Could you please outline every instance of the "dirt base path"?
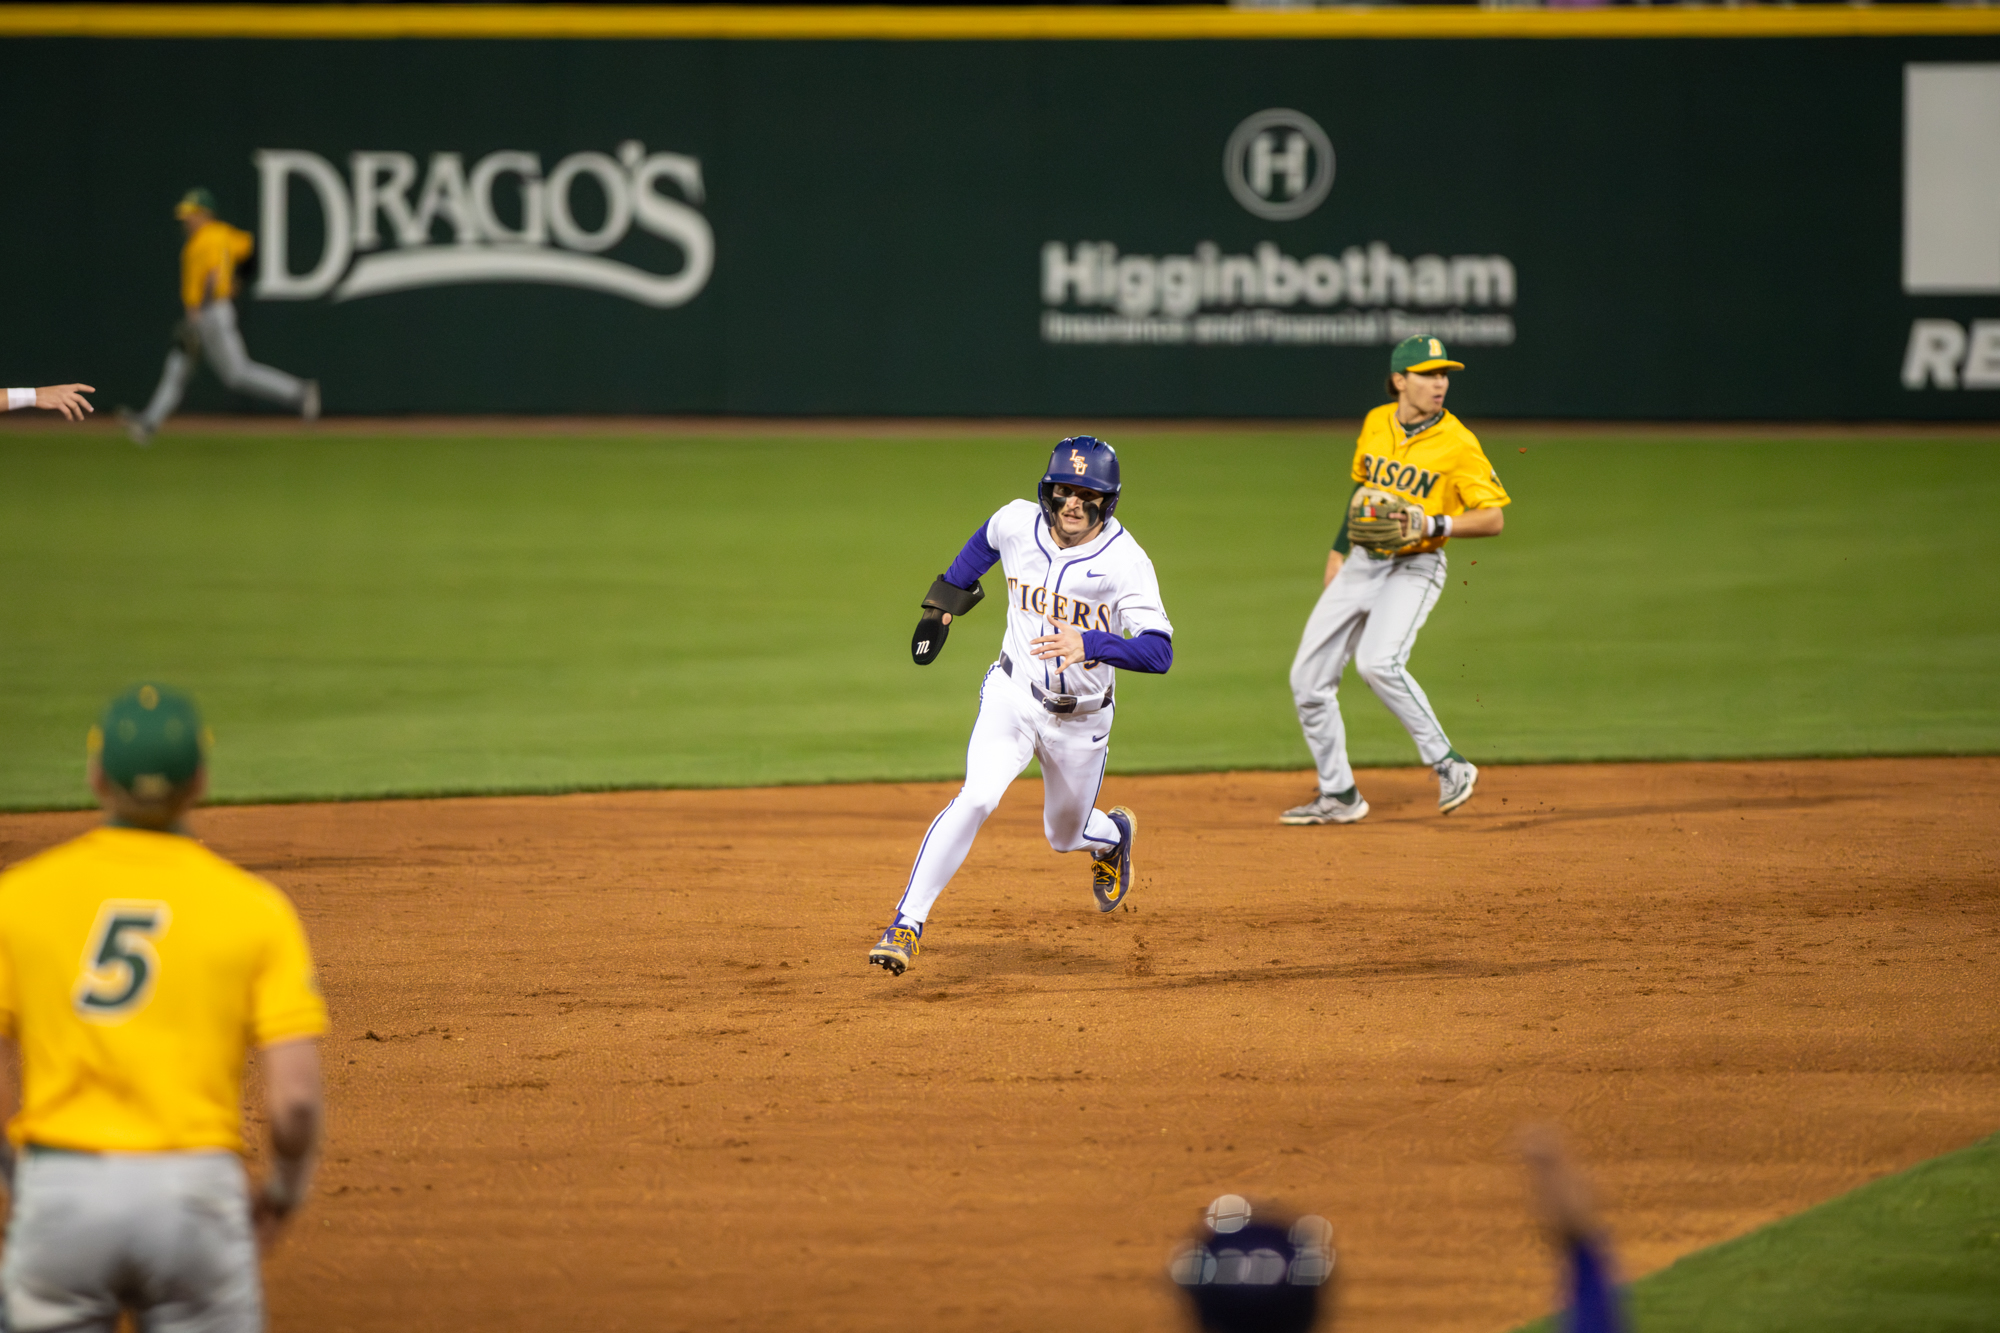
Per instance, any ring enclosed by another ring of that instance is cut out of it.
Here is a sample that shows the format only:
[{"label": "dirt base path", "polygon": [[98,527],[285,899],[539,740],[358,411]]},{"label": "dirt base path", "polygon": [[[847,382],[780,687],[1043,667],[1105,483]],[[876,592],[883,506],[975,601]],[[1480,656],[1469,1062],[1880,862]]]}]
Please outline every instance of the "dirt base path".
[{"label": "dirt base path", "polygon": [[[1472,805],[1439,819],[1427,770],[1364,773],[1374,815],[1356,828],[1282,829],[1272,817],[1309,790],[1299,774],[1111,779],[1102,798],[1141,812],[1140,877],[1131,913],[1096,914],[1083,856],[1053,856],[1040,839],[1039,785],[1018,783],[936,912],[919,965],[899,980],[863,965],[946,786],[915,785],[221,809],[198,815],[196,832],[291,892],[313,934],[337,1027],[327,1046],[333,1126],[320,1195],[269,1269],[276,1330],[1170,1330],[1182,1325],[1162,1262],[1203,1203],[1224,1190],[1277,1197],[1335,1221],[1346,1332],[1500,1329],[1547,1308],[1553,1282],[1524,1218],[1508,1138],[1529,1117],[1561,1120],[1596,1171],[1626,1269],[1637,1274],[2000,1126],[2000,759],[1490,768]],[[0,816],[0,857],[10,861],[89,824],[81,815]]]}]

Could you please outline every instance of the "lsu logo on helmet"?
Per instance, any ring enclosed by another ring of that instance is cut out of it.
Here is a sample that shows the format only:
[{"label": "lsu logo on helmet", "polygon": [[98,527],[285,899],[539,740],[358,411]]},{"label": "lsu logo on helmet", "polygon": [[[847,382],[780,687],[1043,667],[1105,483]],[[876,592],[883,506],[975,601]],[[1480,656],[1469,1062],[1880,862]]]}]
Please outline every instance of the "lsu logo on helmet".
[{"label": "lsu logo on helmet", "polygon": [[1060,483],[1100,492],[1103,497],[1098,521],[1109,521],[1116,507],[1121,489],[1120,469],[1116,453],[1107,442],[1087,435],[1068,438],[1058,441],[1038,490],[1038,500],[1045,515],[1052,524],[1061,507],[1056,501],[1053,488]]}]

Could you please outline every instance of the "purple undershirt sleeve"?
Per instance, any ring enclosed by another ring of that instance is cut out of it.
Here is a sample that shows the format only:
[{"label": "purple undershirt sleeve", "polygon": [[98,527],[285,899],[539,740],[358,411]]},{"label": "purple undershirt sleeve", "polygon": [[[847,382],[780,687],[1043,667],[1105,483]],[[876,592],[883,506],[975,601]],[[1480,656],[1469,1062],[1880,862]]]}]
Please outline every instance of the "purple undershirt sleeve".
[{"label": "purple undershirt sleeve", "polygon": [[1611,1282],[1606,1261],[1589,1240],[1577,1237],[1571,1241],[1569,1249],[1571,1298],[1567,1321],[1563,1326],[1571,1333],[1622,1333],[1624,1325],[1619,1313],[1616,1293]]},{"label": "purple undershirt sleeve", "polygon": [[987,523],[981,523],[943,576],[945,581],[961,589],[970,590],[999,559],[999,554],[987,539]]},{"label": "purple undershirt sleeve", "polygon": [[1087,660],[1102,662],[1121,669],[1154,674],[1166,674],[1172,663],[1173,654],[1171,637],[1152,629],[1129,639],[1104,631],[1085,630],[1082,635]]}]

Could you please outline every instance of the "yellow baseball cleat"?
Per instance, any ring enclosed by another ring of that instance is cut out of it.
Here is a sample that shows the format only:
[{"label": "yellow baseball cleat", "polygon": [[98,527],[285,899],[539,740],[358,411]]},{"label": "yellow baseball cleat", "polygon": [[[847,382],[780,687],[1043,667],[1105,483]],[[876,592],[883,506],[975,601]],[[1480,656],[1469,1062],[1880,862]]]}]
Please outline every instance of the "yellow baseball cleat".
[{"label": "yellow baseball cleat", "polygon": [[1101,913],[1112,912],[1129,897],[1133,881],[1133,850],[1136,834],[1137,816],[1126,807],[1118,806],[1107,812],[1109,819],[1120,829],[1121,841],[1102,856],[1093,855],[1092,890]]},{"label": "yellow baseball cleat", "polygon": [[869,963],[883,968],[893,975],[901,976],[919,953],[922,926],[913,928],[897,925],[885,930],[880,940],[869,952]]}]

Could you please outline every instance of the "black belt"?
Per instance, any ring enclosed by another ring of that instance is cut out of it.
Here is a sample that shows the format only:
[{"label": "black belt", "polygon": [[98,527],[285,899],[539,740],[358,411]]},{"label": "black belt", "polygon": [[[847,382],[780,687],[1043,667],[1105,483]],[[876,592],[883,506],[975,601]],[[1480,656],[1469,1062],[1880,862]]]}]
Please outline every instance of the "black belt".
[{"label": "black belt", "polygon": [[[1090,714],[1113,705],[1113,688],[1108,687],[1102,696],[1079,697],[1074,695],[1049,693],[1031,681],[1024,680],[1036,702],[1052,714]],[[1003,652],[998,664],[1010,677],[1014,675],[1014,667],[1009,656]]]}]

